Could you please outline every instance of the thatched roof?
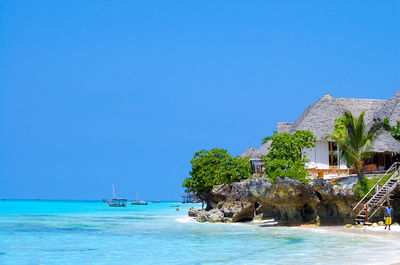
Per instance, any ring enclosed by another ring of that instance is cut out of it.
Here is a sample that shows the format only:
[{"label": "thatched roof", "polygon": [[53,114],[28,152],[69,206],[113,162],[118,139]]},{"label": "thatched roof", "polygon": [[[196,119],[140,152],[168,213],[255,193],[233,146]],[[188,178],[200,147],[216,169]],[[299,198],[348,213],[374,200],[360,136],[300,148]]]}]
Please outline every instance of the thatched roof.
[{"label": "thatched roof", "polygon": [[399,121],[400,121],[400,89],[392,98],[385,102],[385,103],[378,111],[376,117],[382,120],[385,118],[389,118],[391,124],[394,125]]},{"label": "thatched roof", "polygon": [[255,149],[251,146],[242,154],[239,156],[243,158],[245,157],[249,157],[250,159],[250,161],[262,161],[263,157],[269,152],[269,148],[272,142],[272,139],[257,149]]},{"label": "thatched roof", "polygon": [[364,111],[365,111],[364,119],[367,125],[369,125],[373,123],[374,119],[376,116],[377,110],[384,106],[384,105],[387,101],[388,100],[366,99],[341,98],[335,98],[335,102],[336,101],[338,105],[341,105],[342,112],[346,111],[346,110],[350,111],[353,115],[358,116]]},{"label": "thatched roof", "polygon": [[400,143],[390,135],[387,131],[383,130],[381,130],[381,131],[377,138],[371,151],[374,152],[381,152],[400,153]]},{"label": "thatched roof", "polygon": [[[324,139],[327,134],[333,132],[334,123],[335,119],[343,114],[343,110],[341,108],[330,94],[325,94],[322,98],[311,105],[307,108],[295,123],[291,127],[289,133],[293,133],[299,130],[306,130],[313,131],[315,136],[319,139]],[[279,134],[281,132],[278,130]]]},{"label": "thatched roof", "polygon": [[250,157],[254,152],[255,150],[251,145],[245,152],[240,155],[240,157],[244,158],[245,157]]},{"label": "thatched roof", "polygon": [[279,133],[288,132],[290,133],[292,127],[294,123],[290,122],[278,122],[277,125],[277,130]]},{"label": "thatched roof", "polygon": [[[325,95],[306,109],[296,122],[292,123],[277,123],[277,129],[278,133],[286,132],[293,133],[298,130],[307,130],[312,131],[318,140],[325,140],[326,135],[333,131],[335,119],[343,115],[344,111],[349,110],[356,116],[360,115],[362,111],[366,111],[364,118],[367,125],[372,124],[376,118],[384,119],[383,118],[389,117],[392,123],[396,123],[400,118],[400,90],[389,100],[367,99],[341,98],[335,98],[328,94]],[[400,143],[395,140],[388,132],[382,132],[377,139],[373,150],[376,152],[393,152],[400,153]]]},{"label": "thatched roof", "polygon": [[250,158],[251,161],[261,161],[264,156],[269,153],[269,147],[271,146],[272,140],[269,140],[268,142],[264,144],[259,148],[255,150],[255,151]]},{"label": "thatched roof", "polygon": [[[382,120],[389,117],[390,124],[395,125],[400,119],[400,89],[392,98],[388,100],[378,109],[374,118]],[[396,140],[387,132],[383,131],[378,137],[374,146],[374,152],[387,152],[400,153],[400,143]]]}]

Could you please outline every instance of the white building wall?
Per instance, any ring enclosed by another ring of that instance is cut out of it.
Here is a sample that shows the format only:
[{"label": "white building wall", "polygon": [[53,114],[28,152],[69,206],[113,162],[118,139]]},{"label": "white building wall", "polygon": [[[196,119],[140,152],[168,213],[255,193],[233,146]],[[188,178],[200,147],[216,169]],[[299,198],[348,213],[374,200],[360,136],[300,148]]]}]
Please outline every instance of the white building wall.
[{"label": "white building wall", "polygon": [[310,148],[312,149],[303,149],[303,153],[305,153],[309,159],[310,160],[307,164],[306,162],[306,168],[316,168],[316,161],[315,152],[315,148]]},{"label": "white building wall", "polygon": [[303,152],[305,152],[307,156],[310,160],[306,165],[307,168],[328,169],[329,169],[329,149],[328,142],[326,141],[317,141],[314,148],[308,149],[304,149]]},{"label": "white building wall", "polygon": [[317,141],[315,146],[316,166],[317,169],[329,169],[329,148],[328,141]]},{"label": "white building wall", "polygon": [[[310,160],[306,165],[307,168],[325,169],[329,169],[329,142],[327,141],[317,141],[314,148],[308,149],[304,149],[303,151],[307,156]],[[346,162],[341,159],[340,165],[340,169],[347,169]]]},{"label": "white building wall", "polygon": [[348,169],[348,168],[345,161],[341,158],[340,159],[340,169]]}]

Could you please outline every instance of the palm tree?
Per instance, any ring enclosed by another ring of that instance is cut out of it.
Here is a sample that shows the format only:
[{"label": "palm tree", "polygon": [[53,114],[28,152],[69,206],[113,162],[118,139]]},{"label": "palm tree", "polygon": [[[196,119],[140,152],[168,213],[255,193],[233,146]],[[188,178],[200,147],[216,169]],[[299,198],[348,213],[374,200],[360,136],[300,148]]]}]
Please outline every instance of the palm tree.
[{"label": "palm tree", "polygon": [[[381,122],[374,122],[368,130],[364,120],[365,112],[362,112],[359,117],[354,117],[352,113],[347,110],[341,120],[342,126],[335,124],[335,131],[326,137],[338,143],[340,150],[341,156],[345,159],[348,165],[353,165],[359,178],[363,179],[363,169],[365,161],[372,156],[371,149],[378,134],[378,132],[382,126]],[[344,131],[337,130],[337,128],[343,128],[344,124]]]}]

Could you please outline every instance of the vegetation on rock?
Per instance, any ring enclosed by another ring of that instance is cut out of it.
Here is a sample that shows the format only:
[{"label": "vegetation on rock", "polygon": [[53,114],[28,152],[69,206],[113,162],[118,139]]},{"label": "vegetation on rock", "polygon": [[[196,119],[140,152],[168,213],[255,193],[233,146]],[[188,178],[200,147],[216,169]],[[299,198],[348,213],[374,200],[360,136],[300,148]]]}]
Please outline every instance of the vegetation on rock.
[{"label": "vegetation on rock", "polygon": [[307,156],[303,151],[304,148],[310,148],[315,146],[316,139],[312,132],[308,131],[298,131],[293,134],[285,133],[276,133],[272,136],[268,137],[263,140],[264,143],[270,140],[272,140],[269,152],[264,158],[265,170],[266,175],[274,184],[276,178],[285,176],[290,178],[299,180],[303,182],[309,181],[306,177],[310,174],[306,169],[305,164],[310,161]]},{"label": "vegetation on rock", "polygon": [[346,161],[348,166],[353,166],[359,178],[363,178],[363,169],[365,161],[373,155],[370,151],[377,136],[379,130],[382,126],[380,122],[375,122],[368,130],[364,120],[364,116],[365,112],[362,112],[359,117],[354,117],[352,113],[346,110],[343,117],[337,119],[333,133],[328,135],[327,138],[337,142],[340,148],[340,155]]},{"label": "vegetation on rock", "polygon": [[224,149],[215,148],[210,150],[202,150],[195,153],[193,159],[191,160],[192,168],[190,172],[191,177],[184,179],[183,186],[189,191],[199,191],[214,187],[215,185],[226,184],[248,178],[251,176],[251,167],[248,158],[233,157]]},{"label": "vegetation on rock", "polygon": [[[377,176],[379,177],[371,178],[365,178],[359,179],[357,185],[356,183],[355,189],[356,195],[361,196],[359,197],[364,197],[374,185],[378,182],[381,177],[382,176]],[[379,183],[380,186],[383,186],[389,179],[392,175],[393,173],[389,174],[388,174],[382,178],[382,179]],[[374,192],[371,192],[369,197],[375,194]]]}]

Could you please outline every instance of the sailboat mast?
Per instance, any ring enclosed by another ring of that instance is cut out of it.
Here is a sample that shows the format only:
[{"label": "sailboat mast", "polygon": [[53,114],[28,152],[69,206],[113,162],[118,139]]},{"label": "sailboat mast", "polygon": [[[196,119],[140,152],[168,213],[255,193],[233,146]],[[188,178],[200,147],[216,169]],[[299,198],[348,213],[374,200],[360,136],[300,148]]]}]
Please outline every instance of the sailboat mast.
[{"label": "sailboat mast", "polygon": [[116,198],[115,189],[114,184],[112,185],[113,191],[113,199]]}]

